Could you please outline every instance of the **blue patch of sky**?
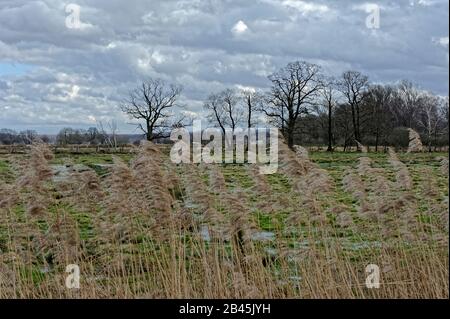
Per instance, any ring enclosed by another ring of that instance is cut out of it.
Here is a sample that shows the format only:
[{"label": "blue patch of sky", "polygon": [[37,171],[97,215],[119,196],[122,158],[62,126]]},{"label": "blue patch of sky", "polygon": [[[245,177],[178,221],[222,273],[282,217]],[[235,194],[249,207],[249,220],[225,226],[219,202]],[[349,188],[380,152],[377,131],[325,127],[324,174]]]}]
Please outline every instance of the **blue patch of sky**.
[{"label": "blue patch of sky", "polygon": [[0,62],[0,74],[1,76],[6,75],[22,75],[27,73],[33,69],[34,67],[33,65],[18,63]]}]

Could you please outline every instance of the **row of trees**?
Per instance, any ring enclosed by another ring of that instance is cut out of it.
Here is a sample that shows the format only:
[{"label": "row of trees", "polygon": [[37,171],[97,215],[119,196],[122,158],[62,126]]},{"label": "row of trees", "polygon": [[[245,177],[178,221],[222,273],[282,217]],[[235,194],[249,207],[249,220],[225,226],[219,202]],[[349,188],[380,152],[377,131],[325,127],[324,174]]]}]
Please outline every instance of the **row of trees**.
[{"label": "row of trees", "polygon": [[210,120],[222,128],[245,124],[252,125],[253,121],[252,116],[258,112],[264,114],[267,121],[281,129],[289,145],[298,144],[326,144],[331,152],[335,145],[341,145],[345,148],[351,145],[357,145],[356,140],[362,144],[373,145],[376,149],[380,145],[398,145],[409,141],[404,138],[407,127],[419,132],[431,151],[432,146],[448,144],[448,97],[441,97],[420,89],[408,81],[402,81],[396,84],[372,84],[366,75],[356,71],[345,71],[340,78],[329,77],[322,73],[320,66],[304,62],[294,62],[268,77],[272,86],[265,92],[226,90],[222,92],[211,94],[204,105],[209,114]]},{"label": "row of trees", "polygon": [[[339,78],[327,76],[319,65],[298,61],[289,64],[268,77],[271,86],[265,92],[252,89],[228,89],[210,94],[204,102],[204,107],[210,122],[225,131],[226,128],[251,127],[267,122],[279,128],[291,147],[295,144],[326,144],[331,152],[336,145],[342,145],[345,149],[351,145],[373,145],[377,150],[380,145],[400,145],[408,143],[406,129],[411,128],[418,132],[430,151],[434,147],[448,144],[448,120],[449,102],[448,97],[442,97],[420,89],[407,80],[394,84],[380,84],[370,83],[368,76],[356,71],[346,71]],[[159,79],[150,79],[129,94],[129,98],[122,103],[121,110],[137,121],[137,125],[143,132],[147,140],[156,140],[169,137],[171,128],[189,125],[186,118],[173,114],[176,106],[179,111],[184,107],[178,103],[182,90],[180,86],[166,83]],[[56,139],[57,144],[107,144],[114,147],[119,143],[116,122],[109,122],[106,128],[101,123],[97,126],[86,130],[67,128],[61,130]],[[26,131],[18,133],[8,130],[0,130],[0,144],[30,143],[37,134],[33,131]]]},{"label": "row of trees", "polygon": [[310,132],[318,132],[316,137],[309,135],[312,140],[321,141],[320,129],[326,126],[331,133],[327,138],[329,150],[333,145],[340,143],[345,147],[351,144],[356,140],[367,145],[373,145],[377,150],[380,145],[387,145],[406,146],[408,142],[405,128],[411,128],[420,133],[422,139],[431,151],[433,146],[448,145],[448,97],[441,97],[415,87],[411,82],[405,81],[392,85],[370,84],[366,77],[357,72],[346,72],[343,76],[343,82],[335,82],[327,87],[329,92],[334,91],[335,96],[334,101],[330,98],[323,103],[319,103],[312,113],[314,118],[309,118],[309,123],[299,123],[299,128],[315,126],[319,128]]},{"label": "row of trees", "polygon": [[105,125],[101,122],[98,123],[97,127],[91,127],[86,130],[82,129],[74,129],[69,127],[61,129],[56,138],[56,143],[60,145],[75,144],[105,145],[112,147],[116,147],[122,144],[126,144],[128,140],[126,136],[117,134],[118,130],[117,122],[111,121]]},{"label": "row of trees", "polygon": [[39,135],[35,130],[28,130],[19,132],[9,129],[0,129],[0,144],[4,145],[23,144],[27,145],[32,143],[37,140],[40,140],[47,143],[54,142],[59,145],[78,144],[101,145],[107,145],[111,147],[116,147],[120,144],[128,143],[126,136],[117,134],[117,126],[115,122],[109,122],[105,128],[102,123],[99,123],[98,127],[93,127],[86,129],[78,129],[67,127],[60,130],[56,137],[51,139],[48,135]]},{"label": "row of trees", "polygon": [[60,130],[56,137],[56,142],[58,145],[77,144],[90,144],[92,145],[103,144],[104,140],[104,136],[99,132],[97,128],[93,127],[86,129],[88,130],[82,129],[78,129],[67,127]]},{"label": "row of trees", "polygon": [[[36,131],[32,130],[26,130],[18,132],[10,129],[0,129],[0,143],[1,145],[24,144],[30,144],[37,138],[38,134]],[[40,138],[46,142],[50,139],[46,136],[41,136]]]},{"label": "row of trees", "polygon": [[[233,129],[239,126],[253,127],[263,121],[280,128],[291,147],[295,144],[326,144],[331,152],[336,145],[348,146],[361,144],[372,145],[377,149],[381,145],[400,145],[408,143],[406,129],[411,128],[419,132],[431,152],[432,146],[448,145],[448,97],[442,97],[420,89],[407,80],[394,84],[371,84],[367,76],[357,71],[346,71],[339,78],[327,76],[319,65],[298,61],[289,64],[268,77],[270,88],[264,92],[251,89],[238,90],[229,88],[209,95],[204,103],[209,121],[224,131],[227,127]],[[176,106],[183,107],[176,103],[182,91],[180,86],[168,85],[163,81],[151,79],[131,93],[129,99],[122,104],[121,109],[135,120],[144,121],[144,125],[137,124],[149,140],[169,136],[168,128],[184,125],[184,118],[174,117],[172,109]]]}]

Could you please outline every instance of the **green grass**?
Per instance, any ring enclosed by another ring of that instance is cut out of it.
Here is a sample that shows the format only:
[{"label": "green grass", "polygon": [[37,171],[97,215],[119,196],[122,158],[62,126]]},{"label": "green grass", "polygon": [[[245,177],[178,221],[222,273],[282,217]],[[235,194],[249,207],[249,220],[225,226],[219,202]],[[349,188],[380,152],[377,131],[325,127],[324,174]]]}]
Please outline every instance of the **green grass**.
[{"label": "green grass", "polygon": [[[56,154],[54,159],[49,164],[65,164],[70,161],[76,164],[83,164],[87,166],[92,166],[96,164],[113,164],[113,155],[109,154],[98,154],[92,153],[94,154]],[[113,154],[117,157],[128,163],[132,159],[133,155],[131,154]]]},{"label": "green grass", "polygon": [[13,181],[15,176],[11,167],[10,166],[9,161],[5,159],[0,159],[0,181],[4,182],[9,183]]}]

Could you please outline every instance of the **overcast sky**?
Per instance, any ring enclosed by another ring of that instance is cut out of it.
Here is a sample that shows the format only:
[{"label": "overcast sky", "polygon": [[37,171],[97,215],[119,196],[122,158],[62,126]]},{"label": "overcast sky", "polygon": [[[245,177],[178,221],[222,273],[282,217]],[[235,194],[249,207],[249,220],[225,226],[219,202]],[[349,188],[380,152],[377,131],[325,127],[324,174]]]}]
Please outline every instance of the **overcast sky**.
[{"label": "overcast sky", "polygon": [[[134,132],[134,128],[118,108],[118,104],[139,81],[148,77],[158,77],[184,86],[182,101],[186,106],[186,110],[202,116],[202,102],[209,93],[229,87],[244,87],[265,88],[269,85],[267,76],[291,61],[304,60],[322,65],[327,73],[337,75],[348,69],[355,69],[368,74],[372,82],[391,82],[405,78],[411,80],[423,88],[444,95],[448,95],[449,41],[448,34],[449,0],[423,0],[366,2],[360,1],[238,0],[80,0],[73,1],[47,0],[28,1],[22,0],[0,0],[0,126],[18,130],[28,128],[44,133],[55,133],[63,126],[82,127],[96,126],[97,121],[117,120],[122,133]],[[80,7],[80,23],[74,25],[72,6],[67,7],[70,2]],[[379,28],[373,28],[375,20],[369,18],[369,28],[366,22],[368,16],[373,17],[377,5],[380,10]]]}]

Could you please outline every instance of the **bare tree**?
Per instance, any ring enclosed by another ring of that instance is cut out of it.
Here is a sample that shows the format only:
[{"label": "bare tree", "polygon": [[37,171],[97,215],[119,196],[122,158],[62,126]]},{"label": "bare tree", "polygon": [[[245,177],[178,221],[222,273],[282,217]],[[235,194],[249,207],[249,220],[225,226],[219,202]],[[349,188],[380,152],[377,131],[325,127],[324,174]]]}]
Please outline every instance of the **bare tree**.
[{"label": "bare tree", "polygon": [[351,107],[347,104],[343,103],[345,104],[340,104],[335,107],[334,116],[334,120],[336,128],[335,131],[337,136],[343,139],[343,144],[344,150],[345,152],[350,145],[351,147],[352,138],[353,134],[352,121]]},{"label": "bare tree", "polygon": [[378,147],[380,142],[380,138],[384,138],[384,143],[386,143],[387,137],[393,128],[392,123],[392,114],[389,109],[393,96],[393,87],[386,85],[374,85],[369,88],[366,104],[369,110],[369,122],[368,126],[375,138],[375,151],[378,151]]},{"label": "bare tree", "polygon": [[207,99],[204,104],[204,108],[209,111],[208,117],[210,121],[215,122],[221,129],[225,135],[225,128],[230,128],[234,130],[237,126],[243,122],[244,116],[244,111],[242,101],[239,96],[238,92],[232,89],[225,89],[223,91],[209,95]]},{"label": "bare tree", "polygon": [[429,93],[424,93],[421,99],[420,108],[417,115],[417,124],[425,131],[426,135],[427,145],[429,153],[432,151],[432,143],[433,137],[437,135],[439,127],[441,123],[442,118],[440,117],[439,110],[438,106],[440,101],[438,97]]},{"label": "bare tree", "polygon": [[28,130],[30,129],[19,132],[19,135],[22,140],[24,144],[32,144],[35,140],[39,139],[37,132],[33,130]]},{"label": "bare tree", "polygon": [[308,107],[312,106],[317,95],[322,86],[320,75],[320,66],[306,62],[293,62],[272,75],[268,77],[272,84],[271,90],[268,96],[268,106],[261,109],[271,121],[273,123],[278,123],[282,131],[286,135],[289,147],[292,147],[294,143],[294,135],[297,122],[300,118],[300,114],[306,114]]},{"label": "bare tree", "polygon": [[117,122],[114,120],[112,120],[108,122],[109,131],[111,132],[111,140],[114,148],[118,147],[117,146],[117,133],[118,129]]},{"label": "bare tree", "polygon": [[407,80],[403,80],[398,84],[394,93],[395,94],[391,109],[396,121],[396,126],[412,128],[414,123],[416,114],[419,109],[420,104],[423,92],[417,88],[414,84]]},{"label": "bare tree", "polygon": [[124,102],[121,106],[122,111],[129,115],[131,118],[145,122],[145,124],[137,123],[138,127],[145,133],[147,140],[151,141],[159,138],[168,137],[170,133],[166,132],[168,128],[179,125],[182,119],[175,122],[169,120],[171,116],[170,110],[177,105],[177,101],[182,91],[181,87],[172,84],[168,85],[161,79],[152,79],[143,82],[141,86],[131,92],[128,100]]},{"label": "bare tree", "polygon": [[221,98],[223,107],[227,116],[227,120],[226,121],[233,131],[242,119],[243,114],[240,103],[239,98],[236,91],[231,89],[226,89],[220,93]]},{"label": "bare tree", "polygon": [[442,102],[441,105],[439,112],[442,119],[442,132],[443,134],[448,136],[449,134],[449,97],[447,96],[445,97],[443,97],[441,101]]},{"label": "bare tree", "polygon": [[325,78],[324,84],[320,92],[322,96],[323,100],[322,106],[326,108],[328,123],[327,124],[327,130],[328,144],[327,151],[332,153],[333,149],[333,122],[332,124],[333,111],[337,103],[337,85],[338,83],[336,79],[332,77]]},{"label": "bare tree", "polygon": [[250,128],[255,124],[254,120],[253,120],[255,112],[256,112],[260,109],[260,105],[263,99],[262,98],[262,94],[255,90],[246,89],[242,90],[242,96],[244,103],[244,107],[246,111],[246,117],[247,127]]},{"label": "bare tree", "polygon": [[118,129],[116,120],[112,120],[107,122],[108,132],[105,128],[102,121],[99,121],[97,125],[98,126],[98,130],[101,135],[103,140],[112,148],[117,148],[117,133]]},{"label": "bare tree", "polygon": [[214,93],[209,95],[207,99],[204,103],[204,109],[205,109],[209,112],[208,117],[209,120],[214,123],[214,122],[221,128],[223,135],[225,135],[226,117],[225,111],[223,107],[223,102],[220,94],[216,93]]},{"label": "bare tree", "polygon": [[[441,145],[443,144],[448,145],[449,139],[449,98],[450,97],[446,96],[444,97],[440,97],[439,111],[439,115],[441,119],[441,123],[439,127],[439,131],[441,138],[443,138],[440,143]],[[436,132],[435,137],[435,151],[438,143],[437,139],[438,135]]]},{"label": "bare tree", "polygon": [[342,78],[339,86],[342,93],[345,97],[349,106],[350,106],[352,114],[352,118],[353,130],[354,139],[361,142],[361,106],[363,102],[367,95],[368,81],[368,77],[357,71],[347,71],[342,74]]}]

